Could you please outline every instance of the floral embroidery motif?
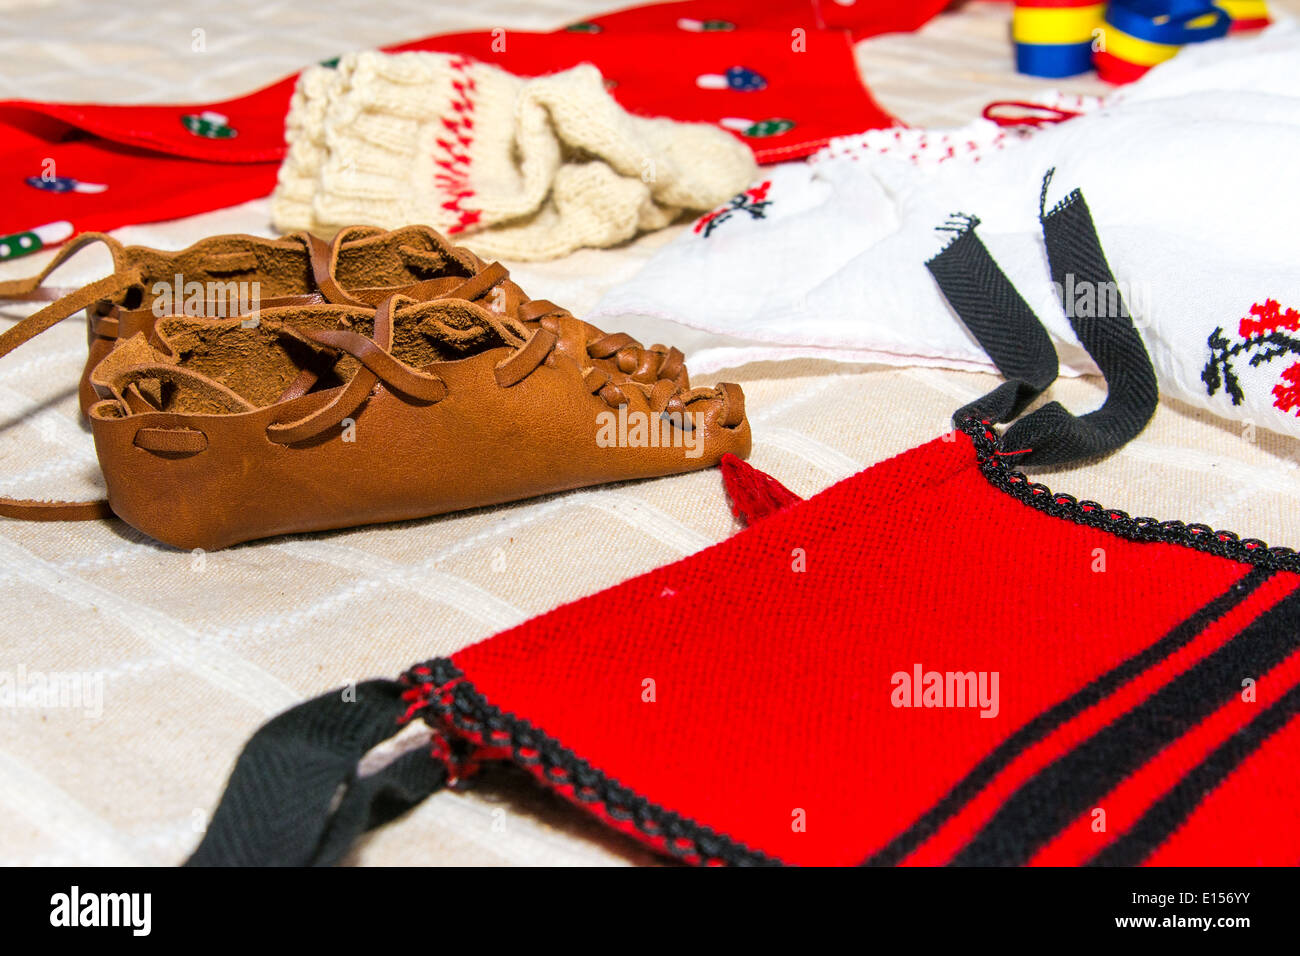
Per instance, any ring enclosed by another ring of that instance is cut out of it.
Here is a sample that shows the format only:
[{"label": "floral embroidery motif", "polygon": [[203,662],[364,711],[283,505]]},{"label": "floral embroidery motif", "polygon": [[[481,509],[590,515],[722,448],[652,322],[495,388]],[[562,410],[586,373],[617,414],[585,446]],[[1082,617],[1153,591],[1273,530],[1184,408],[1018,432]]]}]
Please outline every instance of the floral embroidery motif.
[{"label": "floral embroidery motif", "polygon": [[718,124],[725,128],[737,132],[748,138],[764,138],[783,134],[793,129],[797,124],[792,120],[774,117],[759,121],[737,117],[728,117],[720,120]]},{"label": "floral embroidery motif", "polygon": [[688,32],[728,32],[736,29],[735,24],[729,21],[718,19],[702,20],[682,17],[678,19],[676,24],[678,28]]},{"label": "floral embroidery motif", "polygon": [[[1213,396],[1222,387],[1234,405],[1240,405],[1245,397],[1240,380],[1233,368],[1232,360],[1243,354],[1249,354],[1248,364],[1254,368],[1285,356],[1300,356],[1300,336],[1287,334],[1300,332],[1300,312],[1292,308],[1283,308],[1277,300],[1267,299],[1251,306],[1250,315],[1241,319],[1238,328],[1239,341],[1231,342],[1225,335],[1222,327],[1217,327],[1207,340],[1211,357],[1200,375],[1209,395]],[[1300,417],[1300,361],[1295,361],[1281,373],[1281,381],[1273,386],[1274,406],[1284,412],[1294,412]]]},{"label": "floral embroidery motif", "polygon": [[748,67],[736,65],[729,68],[722,74],[703,74],[696,77],[696,85],[703,89],[730,90],[740,92],[754,92],[766,89],[768,84],[766,78]]},{"label": "floral embroidery motif", "polygon": [[746,190],[731,199],[728,204],[704,215],[695,223],[694,232],[707,239],[717,226],[731,218],[738,212],[747,212],[753,220],[766,218],[766,210],[773,202],[766,198],[771,182],[765,181],[759,185]]},{"label": "floral embroidery motif", "polygon": [[229,125],[228,119],[225,115],[211,111],[206,111],[196,114],[183,114],[180,119],[183,126],[193,135],[209,139],[231,139],[238,135],[237,131]]},{"label": "floral embroidery motif", "polygon": [[30,187],[53,193],[62,193],[73,192],[90,194],[104,192],[108,187],[104,184],[83,182],[70,177],[60,176],[47,176],[43,174],[39,176],[30,176],[25,178],[25,182]]},{"label": "floral embroidery motif", "polygon": [[72,236],[74,229],[71,222],[60,220],[14,234],[0,236],[0,261],[21,257],[40,251],[50,245],[63,242]]}]

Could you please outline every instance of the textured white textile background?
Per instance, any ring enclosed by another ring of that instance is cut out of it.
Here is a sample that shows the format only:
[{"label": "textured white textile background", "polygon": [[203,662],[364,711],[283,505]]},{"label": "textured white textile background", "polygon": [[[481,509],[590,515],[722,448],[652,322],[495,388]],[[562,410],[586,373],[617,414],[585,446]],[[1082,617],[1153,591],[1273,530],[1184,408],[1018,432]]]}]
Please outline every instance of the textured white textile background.
[{"label": "textured white textile background", "polygon": [[[734,531],[716,471],[571,494],[424,521],[268,541],[196,558],[149,542],[121,523],[35,524],[0,521],[0,672],[90,672],[104,678],[103,712],[97,719],[73,708],[8,708],[0,713],[0,863],[176,864],[192,849],[242,742],[265,718],[302,699],[355,678],[392,675],[417,660],[453,651],[502,627],[718,541]],[[0,0],[0,97],[136,102],[215,99],[235,95],[342,51],[449,30],[481,28],[549,29],[610,7],[610,0],[563,0],[433,5],[424,0],[315,0],[311,3],[183,0],[166,6],[105,0]],[[754,364],[726,373],[745,387],[755,435],[753,462],[805,495],[942,431],[952,410],[997,381],[985,374],[802,363]],[[1300,544],[1300,444],[1261,432],[1257,443],[1199,412],[1165,403],[1144,436],[1105,462],[1036,476],[1055,487],[1134,512],[1208,522],[1280,544]],[[499,773],[473,793],[441,794],[367,840],[354,858],[364,864],[617,864],[653,862],[648,854],[510,773]],[[883,104],[917,126],[965,122],[990,101],[1042,87],[1011,72],[1005,4],[972,4],[913,35],[876,38],[859,45],[859,59]],[[70,321],[0,363],[0,486],[5,492],[66,497],[95,493],[100,486],[92,444],[76,415],[75,384],[84,355],[84,330]],[[582,311],[671,237],[671,229],[617,250],[587,250],[558,262],[513,269],[527,290]],[[178,247],[216,231],[268,232],[267,203],[260,201],[187,220],[120,230],[123,240]],[[1051,394],[1078,411],[1094,406],[1102,395],[1095,381],[1058,382]],[[1100,93],[1102,85],[1088,79],[1056,84],[1073,92]],[[5,278],[36,270],[39,258],[0,267]],[[67,275],[91,279],[104,264],[91,258]],[[205,29],[206,54],[191,53],[194,29]],[[5,322],[25,312],[5,307]]]}]

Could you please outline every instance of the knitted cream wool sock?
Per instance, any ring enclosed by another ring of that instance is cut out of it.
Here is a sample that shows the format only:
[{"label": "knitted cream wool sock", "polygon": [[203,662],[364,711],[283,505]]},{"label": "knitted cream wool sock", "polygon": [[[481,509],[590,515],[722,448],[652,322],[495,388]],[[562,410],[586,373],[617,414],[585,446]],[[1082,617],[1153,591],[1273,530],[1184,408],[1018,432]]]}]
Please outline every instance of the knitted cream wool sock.
[{"label": "knitted cream wool sock", "polygon": [[273,223],[284,232],[305,229],[327,236],[354,222],[392,228],[412,222],[433,225],[484,255],[523,260],[553,259],[585,246],[608,246],[671,223],[683,209],[702,210],[719,204],[748,184],[757,172],[750,150],[735,138],[711,126],[637,117],[625,112],[605,90],[600,72],[588,64],[530,81],[458,54],[365,52],[344,57],[336,68],[313,67],[300,77],[287,120],[288,151],[272,201]]}]

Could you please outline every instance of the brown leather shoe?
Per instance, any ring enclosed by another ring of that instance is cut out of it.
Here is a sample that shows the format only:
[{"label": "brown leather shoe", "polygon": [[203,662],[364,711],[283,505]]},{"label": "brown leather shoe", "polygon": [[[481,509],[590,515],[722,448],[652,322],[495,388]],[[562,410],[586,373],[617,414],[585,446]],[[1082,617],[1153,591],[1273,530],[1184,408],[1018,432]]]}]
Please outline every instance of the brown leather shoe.
[{"label": "brown leather shoe", "polygon": [[726,453],[747,456],[751,436],[739,386],[687,389],[669,379],[618,382],[592,359],[590,326],[561,311],[525,321],[462,299],[411,300],[394,296],[373,309],[327,304],[265,309],[254,328],[237,319],[170,317],[157,321],[153,342],[142,333],[119,343],[92,372],[96,391],[111,396],[91,406],[89,417],[113,512],[138,529],[175,547],[214,549],[261,537],[415,518],[606,482],[665,475],[713,466]]},{"label": "brown leather shoe", "polygon": [[[139,333],[150,335],[159,316],[169,314],[217,317],[246,316],[252,310],[330,302],[371,309],[394,293],[420,300],[455,298],[474,300],[513,318],[534,324],[545,316],[570,314],[547,300],[530,300],[499,264],[489,264],[425,226],[410,226],[388,232],[376,227],[358,226],[342,230],[330,244],[303,232],[275,240],[239,234],[210,237],[176,252],[141,246],[125,246],[103,233],[84,233],[68,243],[41,273],[28,279],[0,283],[0,300],[54,301],[0,336],[0,356],[80,309],[87,311],[89,352],[78,392],[83,413],[99,398],[90,385],[90,372],[118,341]],[[629,379],[649,383],[665,377],[687,388],[689,384],[681,352],[658,344],[647,348],[623,333],[607,334],[588,324],[587,335],[592,361],[617,380]],[[114,273],[78,290],[45,288],[45,279],[74,253],[92,243],[103,243],[113,255]]]}]

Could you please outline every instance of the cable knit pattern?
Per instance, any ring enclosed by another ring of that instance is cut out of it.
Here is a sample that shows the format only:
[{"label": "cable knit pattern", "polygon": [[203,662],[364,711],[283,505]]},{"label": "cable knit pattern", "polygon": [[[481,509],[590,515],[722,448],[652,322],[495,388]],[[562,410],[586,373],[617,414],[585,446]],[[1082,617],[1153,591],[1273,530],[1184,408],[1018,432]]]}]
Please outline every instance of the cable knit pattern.
[{"label": "cable knit pattern", "polygon": [[303,72],[287,117],[288,152],[271,205],[275,226],[284,231],[306,229],[327,237],[353,222],[392,227],[414,223],[431,224],[484,255],[522,260],[555,259],[581,247],[607,247],[669,224],[684,210],[710,209],[745,187],[758,172],[748,147],[714,126],[631,116],[606,92],[600,72],[590,64],[529,80],[456,54],[364,52],[343,57],[336,68],[319,67]]}]

